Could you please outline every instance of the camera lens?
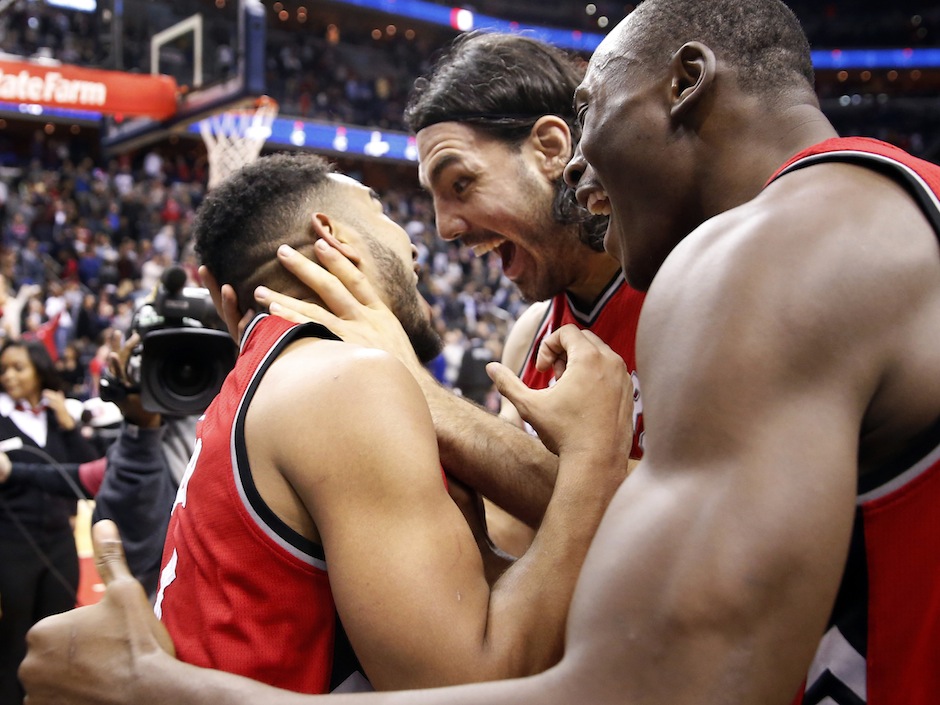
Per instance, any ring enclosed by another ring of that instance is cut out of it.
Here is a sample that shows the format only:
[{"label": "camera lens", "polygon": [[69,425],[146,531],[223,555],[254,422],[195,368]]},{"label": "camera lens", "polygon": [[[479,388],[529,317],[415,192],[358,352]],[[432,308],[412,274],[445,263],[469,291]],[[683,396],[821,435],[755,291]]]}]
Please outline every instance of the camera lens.
[{"label": "camera lens", "polygon": [[227,333],[205,328],[174,328],[151,331],[144,336],[141,370],[141,398],[145,409],[152,412],[179,416],[200,413],[206,409],[221,387],[226,375],[234,364],[237,349]]},{"label": "camera lens", "polygon": [[213,371],[210,365],[186,351],[181,351],[164,360],[162,376],[166,390],[171,394],[184,398],[200,394],[212,384]]}]

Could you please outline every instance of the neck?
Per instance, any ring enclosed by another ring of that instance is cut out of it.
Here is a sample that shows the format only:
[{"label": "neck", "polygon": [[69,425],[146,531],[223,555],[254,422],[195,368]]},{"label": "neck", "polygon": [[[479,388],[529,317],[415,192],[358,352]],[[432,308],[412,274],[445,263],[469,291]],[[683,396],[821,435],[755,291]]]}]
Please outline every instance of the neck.
[{"label": "neck", "polygon": [[620,268],[619,262],[605,253],[592,252],[585,256],[585,260],[581,269],[582,275],[570,286],[566,290],[578,303],[587,304],[592,302],[598,297]]},{"label": "neck", "polygon": [[35,409],[40,403],[42,399],[41,394],[37,393],[38,394],[27,396],[20,400],[23,403]]},{"label": "neck", "polygon": [[766,111],[759,109],[741,111],[738,118],[729,120],[723,131],[726,147],[723,152],[728,158],[716,161],[716,168],[700,182],[708,185],[708,196],[705,200],[706,218],[711,217],[748,201],[757,196],[773,173],[795,154],[813,145],[839,135],[817,107],[808,103],[801,103],[780,111]]}]

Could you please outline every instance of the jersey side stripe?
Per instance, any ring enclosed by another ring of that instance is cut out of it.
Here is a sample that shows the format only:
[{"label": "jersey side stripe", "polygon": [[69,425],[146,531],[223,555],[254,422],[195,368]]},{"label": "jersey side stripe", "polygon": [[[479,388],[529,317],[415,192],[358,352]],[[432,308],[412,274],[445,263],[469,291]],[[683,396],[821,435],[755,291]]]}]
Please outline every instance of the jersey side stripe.
[{"label": "jersey side stripe", "polygon": [[[251,518],[270,540],[300,561],[326,571],[327,565],[325,560],[306,551],[290,542],[263,518],[251,500],[243,480],[243,473],[250,472],[239,462],[238,439],[243,437],[244,423],[248,404],[261,378],[276,356],[282,351],[287,339],[297,337],[297,328],[292,328],[283,332],[269,349],[257,366],[238,406],[230,440],[230,449],[234,480],[241,502]],[[249,337],[246,330],[245,341]]]}]

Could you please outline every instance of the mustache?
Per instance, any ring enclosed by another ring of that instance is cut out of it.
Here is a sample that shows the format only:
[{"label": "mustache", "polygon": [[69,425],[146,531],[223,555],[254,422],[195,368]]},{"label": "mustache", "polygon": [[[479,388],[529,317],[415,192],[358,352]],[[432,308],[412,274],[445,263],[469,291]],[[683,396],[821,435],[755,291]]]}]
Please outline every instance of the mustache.
[{"label": "mustache", "polygon": [[609,217],[604,215],[593,215],[579,204],[576,198],[574,190],[567,186],[562,177],[555,181],[555,194],[552,206],[552,214],[555,221],[564,225],[579,225],[579,240],[596,252],[604,252],[604,238],[608,225]]}]

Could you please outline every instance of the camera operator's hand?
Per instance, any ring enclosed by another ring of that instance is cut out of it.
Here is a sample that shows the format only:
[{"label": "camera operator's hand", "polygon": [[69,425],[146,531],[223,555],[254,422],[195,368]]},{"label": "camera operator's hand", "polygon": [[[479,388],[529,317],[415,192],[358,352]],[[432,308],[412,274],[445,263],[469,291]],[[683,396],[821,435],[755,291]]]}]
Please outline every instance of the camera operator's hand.
[{"label": "camera operator's hand", "polygon": [[[140,344],[140,337],[135,331],[125,343],[121,331],[114,331],[108,341],[110,349],[107,359],[108,372],[111,376],[127,389],[131,389],[132,385],[127,375],[127,365],[135,347]],[[131,392],[113,402],[118,406],[127,422],[143,428],[155,428],[160,426],[162,420],[160,414],[148,411],[143,408],[140,393]]]}]

